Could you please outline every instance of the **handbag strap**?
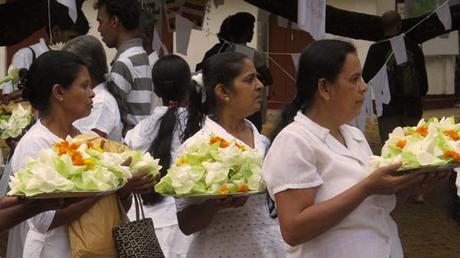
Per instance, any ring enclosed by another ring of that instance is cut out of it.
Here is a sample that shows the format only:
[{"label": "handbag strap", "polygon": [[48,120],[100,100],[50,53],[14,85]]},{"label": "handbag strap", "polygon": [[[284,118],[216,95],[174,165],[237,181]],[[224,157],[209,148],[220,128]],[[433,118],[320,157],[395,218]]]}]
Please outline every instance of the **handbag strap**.
[{"label": "handbag strap", "polygon": [[[144,209],[143,208],[143,204],[142,204],[140,196],[138,194],[134,194],[135,205],[136,209],[136,220],[145,219]],[[142,216],[141,218],[139,217]]]},{"label": "handbag strap", "polygon": [[126,212],[125,211],[122,203],[119,197],[117,197],[118,207],[120,215],[120,217],[123,223],[125,224],[129,223],[129,219]]}]

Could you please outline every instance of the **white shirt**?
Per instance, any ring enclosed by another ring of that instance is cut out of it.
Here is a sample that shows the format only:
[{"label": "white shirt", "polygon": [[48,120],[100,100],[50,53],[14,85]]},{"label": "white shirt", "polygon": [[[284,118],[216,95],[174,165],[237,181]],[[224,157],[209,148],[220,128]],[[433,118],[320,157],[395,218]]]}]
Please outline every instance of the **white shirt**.
[{"label": "white shirt", "polygon": [[[161,106],[155,109],[152,115],[138,123],[134,128],[127,132],[125,138],[125,142],[131,149],[146,152],[149,150],[153,141],[157,136],[162,116],[167,112],[168,108],[169,107]],[[178,224],[176,214],[175,202],[173,197],[164,197],[161,202],[151,206],[144,206],[144,211],[147,216],[152,218],[154,222],[155,228],[160,228]],[[176,154],[182,142],[181,138],[187,122],[187,111],[184,107],[179,107],[176,114],[177,120],[172,136],[171,149],[171,160],[175,160]],[[131,208],[128,214],[131,219],[135,218],[135,209]]]},{"label": "white shirt", "polygon": [[[152,95],[151,110],[152,115],[155,109],[155,108],[163,106],[162,99],[156,95],[155,90]],[[150,71],[152,71],[154,65],[159,59],[159,57],[156,51],[155,50],[148,56],[148,60],[150,65]],[[154,86],[155,88],[155,85]]]},{"label": "white shirt", "polygon": [[[372,153],[364,135],[356,128],[346,125],[340,126],[340,131],[346,142],[346,147],[338,141],[330,134],[328,129],[321,127],[299,111],[293,122],[286,127],[275,139],[265,159],[262,171],[269,192],[272,197],[278,193],[290,189],[304,189],[318,187],[315,203],[323,202],[332,198],[364,179],[369,173],[369,160]],[[353,211],[339,223],[315,238],[302,244],[289,248],[287,257],[315,258],[319,257],[326,258],[334,257],[373,258],[398,258],[403,257],[402,249],[396,225],[390,215],[396,203],[395,195],[374,195],[366,199]]]},{"label": "white shirt", "polygon": [[105,82],[96,86],[93,90],[95,92],[95,96],[93,99],[93,106],[90,115],[74,122],[73,125],[83,132],[94,132],[91,130],[96,129],[106,134],[108,139],[119,142],[123,141],[122,140],[122,126],[120,114],[117,102],[110,92],[106,89],[106,84]]},{"label": "white shirt", "polygon": [[[21,68],[29,69],[33,61],[33,54],[31,50],[27,47],[26,47],[17,51],[13,56],[11,66],[12,66],[18,69],[23,69]],[[38,43],[28,46],[32,48],[35,54],[35,58],[38,58],[42,54],[50,50],[49,49],[44,39],[42,37]],[[3,85],[3,94],[8,94],[17,89],[17,85],[13,85],[9,82],[4,84]]]},{"label": "white shirt", "polygon": [[[195,235],[188,252],[187,257],[279,257],[284,257],[286,246],[282,241],[279,229],[278,220],[270,217],[265,194],[251,196],[243,206],[239,208],[220,209],[214,216],[211,223],[204,229],[194,234]],[[240,140],[236,138],[215,122],[207,117],[202,129],[184,143],[181,148],[203,137],[207,137],[212,133],[227,140],[235,140],[240,144],[250,147]],[[256,128],[253,124],[246,120],[246,122],[252,127],[255,148],[260,154],[264,155],[269,144],[269,140],[258,132]],[[182,210],[189,205],[198,202],[187,199],[176,199],[178,210]]]},{"label": "white shirt", "polygon": [[[67,229],[66,225],[60,226],[48,231],[54,217],[56,211],[52,210],[38,214],[27,221],[30,228],[25,240],[23,257],[27,258],[32,257],[57,257],[64,258],[71,257],[71,252]],[[13,173],[25,167],[28,159],[36,159],[41,149],[49,148],[60,139],[60,138],[47,129],[39,120],[31,128],[20,140],[16,148],[11,161],[11,165]]]}]

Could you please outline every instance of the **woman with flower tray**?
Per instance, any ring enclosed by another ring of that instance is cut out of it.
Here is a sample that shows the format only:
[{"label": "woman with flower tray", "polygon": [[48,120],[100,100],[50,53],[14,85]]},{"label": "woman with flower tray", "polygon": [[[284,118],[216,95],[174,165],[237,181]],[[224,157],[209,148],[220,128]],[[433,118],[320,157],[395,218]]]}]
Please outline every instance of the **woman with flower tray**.
[{"label": "woman with flower tray", "polygon": [[[27,76],[27,82],[23,91],[24,98],[30,101],[32,107],[38,110],[40,118],[22,138],[19,142],[11,161],[11,165],[13,173],[25,167],[28,160],[37,158],[40,150],[50,148],[61,139],[65,139],[68,136],[74,137],[81,133],[71,124],[76,120],[88,115],[92,107],[92,100],[94,93],[91,88],[91,82],[87,67],[78,56],[64,51],[50,51],[39,56],[32,65]],[[90,197],[75,203],[65,208],[43,212],[28,220],[29,229],[27,236],[21,235],[10,238],[9,241],[24,243],[23,257],[58,257],[62,258],[71,257],[71,253],[67,225],[77,219],[98,201],[99,197]],[[147,173],[141,173],[131,178],[125,186],[117,192],[124,205],[129,206],[131,192],[143,192],[153,186],[153,180],[146,176]],[[22,254],[16,253],[14,257],[22,257]],[[28,226],[23,223],[17,227]]]},{"label": "woman with flower tray", "polygon": [[[395,258],[404,257],[396,224],[390,215],[396,204],[396,195],[406,190],[416,189],[424,178],[420,173],[398,176],[392,175],[401,165],[401,163],[392,164],[373,171],[370,170],[370,158],[372,153],[365,137],[359,129],[348,125],[360,112],[368,86],[362,80],[362,71],[355,47],[349,43],[337,40],[320,40],[310,44],[301,55],[297,77],[297,95],[284,111],[277,135],[264,161],[262,171],[269,193],[275,199],[283,239],[290,245],[286,257],[318,258],[316,257]],[[435,179],[423,183],[435,183]]]},{"label": "woman with flower tray", "polygon": [[[231,52],[217,54],[206,61],[203,66],[203,88],[193,92],[190,97],[189,117],[184,137],[192,136],[181,146],[180,155],[187,144],[214,135],[225,141],[236,141],[239,145],[253,149],[264,155],[269,143],[268,139],[260,134],[254,125],[245,118],[252,114],[260,109],[262,100],[261,91],[263,85],[257,78],[257,74],[253,62],[243,54]],[[177,215],[180,229],[187,235],[195,234],[186,257],[285,257],[285,246],[281,239],[277,220],[270,217],[265,194],[248,197],[200,200],[182,199],[175,199],[178,211]],[[205,91],[206,97],[202,96]]]},{"label": "woman with flower tray", "polygon": [[[161,168],[160,172],[163,177],[170,166],[171,161],[175,159],[176,153],[184,139],[184,131],[186,127],[188,110],[184,107],[192,83],[190,70],[188,64],[181,57],[174,55],[168,55],[158,60],[153,67],[152,74],[153,82],[155,86],[155,92],[162,100],[165,105],[156,107],[151,115],[137,124],[134,128],[128,131],[125,137],[125,142],[131,149],[149,153],[153,156],[160,159]],[[185,257],[191,237],[181,233],[178,227],[175,202],[173,197],[164,197],[153,191],[142,194],[144,209],[146,216],[152,218],[155,226],[155,232],[165,257]],[[131,219],[135,219],[135,210],[131,208],[127,216]]]}]

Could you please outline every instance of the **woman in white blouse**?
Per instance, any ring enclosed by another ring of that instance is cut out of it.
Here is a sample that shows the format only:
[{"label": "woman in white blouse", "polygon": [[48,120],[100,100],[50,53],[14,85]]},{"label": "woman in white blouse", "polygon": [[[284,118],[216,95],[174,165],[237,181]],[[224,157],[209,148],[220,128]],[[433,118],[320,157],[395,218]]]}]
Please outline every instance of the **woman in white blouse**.
[{"label": "woman in white blouse", "polygon": [[[247,197],[191,201],[187,199],[176,199],[178,210],[177,215],[180,229],[187,235],[194,233],[194,237],[190,246],[187,257],[285,257],[285,246],[281,239],[277,220],[270,217],[265,194]],[[268,144],[268,139],[260,134],[254,125],[245,118],[257,111],[261,108],[261,90],[263,86],[257,78],[257,74],[253,62],[241,53],[230,52],[217,54],[206,60],[203,66],[203,78],[204,88],[199,90],[190,96],[189,117],[185,134],[193,136],[184,142],[184,146],[202,137],[206,137],[213,134],[228,140],[235,140],[240,144],[253,149],[264,155]]]},{"label": "woman in white blouse", "polygon": [[[160,164],[162,168],[160,172],[163,177],[166,173],[172,160],[174,160],[178,149],[184,140],[184,132],[187,120],[187,110],[184,106],[186,105],[187,97],[191,87],[191,75],[189,67],[184,59],[176,55],[169,55],[160,59],[153,65],[152,76],[155,87],[155,94],[161,98],[164,105],[155,108],[150,116],[140,122],[132,129],[128,131],[125,137],[125,143],[132,149],[148,152],[154,157],[160,159]],[[176,216],[176,209],[175,202],[173,197],[163,197],[153,191],[142,195],[145,214],[153,219],[156,235],[165,257],[185,257],[191,237],[185,235],[180,232]],[[128,214],[130,219],[135,219],[135,210],[131,209]]]},{"label": "woman in white blouse", "polygon": [[364,135],[356,128],[348,125],[360,112],[367,86],[363,81],[361,75],[361,66],[354,46],[346,42],[335,40],[321,40],[310,44],[301,55],[297,77],[297,96],[283,113],[283,121],[280,127],[281,131],[276,137],[265,159],[262,172],[270,194],[274,197],[278,212],[283,239],[291,246],[288,251],[288,257],[308,257],[401,258],[403,254],[396,224],[390,215],[396,203],[395,193],[421,181],[422,176],[418,174],[396,177],[391,175],[401,164],[395,164],[373,171],[369,171],[369,160],[372,153]]},{"label": "woman in white blouse", "polygon": [[[87,67],[79,57],[71,53],[62,51],[50,51],[43,54],[34,61],[28,73],[23,95],[39,113],[40,118],[20,140],[11,159],[11,166],[13,173],[23,168],[26,164],[27,160],[37,158],[39,151],[45,148],[49,148],[60,139],[65,139],[68,135],[73,137],[81,133],[71,124],[76,120],[88,115],[92,107],[92,100],[94,93],[91,87],[91,82]],[[65,208],[43,212],[28,220],[30,229],[26,236],[23,257],[58,257],[63,258],[72,257],[67,229],[67,224],[78,218],[96,202],[99,197],[90,197],[75,203]],[[129,208],[130,192],[141,192],[153,187],[153,182],[149,177],[145,177],[148,173],[142,173],[128,180],[127,185],[118,191],[120,198]]]},{"label": "woman in white blouse", "polygon": [[106,55],[103,47],[100,41],[92,35],[82,35],[67,42],[62,50],[75,54],[81,58],[88,68],[89,73],[91,80],[91,87],[95,94],[93,101],[93,106],[89,115],[74,122],[74,126],[83,132],[95,132],[100,136],[118,142],[122,142],[122,124],[119,109],[116,100],[108,90],[106,86],[106,79],[105,77],[108,72],[107,61]]}]

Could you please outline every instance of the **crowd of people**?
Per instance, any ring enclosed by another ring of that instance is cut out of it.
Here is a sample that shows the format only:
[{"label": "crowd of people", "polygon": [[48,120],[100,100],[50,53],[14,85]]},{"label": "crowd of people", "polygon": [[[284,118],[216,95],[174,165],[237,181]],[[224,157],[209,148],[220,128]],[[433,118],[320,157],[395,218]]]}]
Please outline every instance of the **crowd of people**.
[{"label": "crowd of people", "polygon": [[[160,159],[162,177],[181,154],[188,142],[212,134],[254,150],[265,157],[261,172],[269,193],[247,197],[230,197],[218,199],[176,199],[159,195],[152,188],[158,179],[139,173],[116,193],[130,218],[134,219],[134,209],[129,209],[133,193],[141,194],[144,211],[153,221],[157,238],[165,257],[404,257],[397,227],[390,214],[406,197],[416,193],[420,185],[433,185],[445,178],[445,174],[431,177],[417,173],[397,177],[392,175],[402,164],[394,164],[369,172],[369,158],[372,153],[364,135],[356,128],[348,125],[360,112],[367,86],[363,81],[361,65],[354,46],[341,40],[319,40],[308,45],[301,54],[296,85],[297,95],[284,110],[280,122],[269,139],[248,118],[262,109],[264,86],[273,83],[266,65],[234,51],[229,42],[246,43],[253,37],[250,32],[226,26],[240,23],[242,18],[254,23],[247,14],[235,14],[224,21],[220,35],[225,39],[208,52],[193,77],[186,61],[177,55],[169,55],[159,58],[145,38],[152,19],[141,13],[134,0],[97,0],[95,6],[103,43],[118,50],[109,70],[103,44],[93,36],[83,35],[69,38],[61,51],[44,49],[43,53],[36,53],[24,76],[22,95],[39,114],[39,118],[18,142],[10,161],[10,170],[12,174],[25,166],[27,159],[37,157],[39,151],[66,137],[88,132],[128,145],[132,149],[147,152]],[[76,200],[32,200],[5,197],[0,200],[0,230],[10,229],[8,257],[71,257],[72,253],[66,226],[90,209],[101,197],[92,197]]]}]

